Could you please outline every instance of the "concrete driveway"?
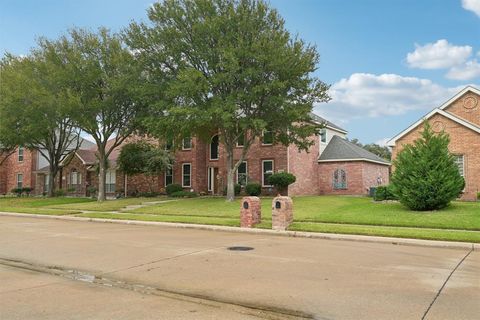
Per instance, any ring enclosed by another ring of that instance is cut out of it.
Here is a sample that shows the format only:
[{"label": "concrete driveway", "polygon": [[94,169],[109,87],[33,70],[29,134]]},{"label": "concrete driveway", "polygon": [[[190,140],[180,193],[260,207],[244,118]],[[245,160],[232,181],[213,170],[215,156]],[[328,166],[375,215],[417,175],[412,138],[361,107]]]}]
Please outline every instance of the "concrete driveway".
[{"label": "concrete driveway", "polygon": [[[5,314],[10,318],[27,319],[184,319],[246,319],[250,317],[276,319],[293,318],[338,319],[478,319],[480,314],[480,256],[478,251],[419,247],[345,241],[322,240],[160,227],[66,221],[2,216],[0,220],[0,278],[4,279],[0,287],[0,315]],[[229,246],[248,246],[254,249],[249,251],[229,251]],[[59,301],[72,308],[58,308]],[[135,310],[144,310],[140,315]]]}]

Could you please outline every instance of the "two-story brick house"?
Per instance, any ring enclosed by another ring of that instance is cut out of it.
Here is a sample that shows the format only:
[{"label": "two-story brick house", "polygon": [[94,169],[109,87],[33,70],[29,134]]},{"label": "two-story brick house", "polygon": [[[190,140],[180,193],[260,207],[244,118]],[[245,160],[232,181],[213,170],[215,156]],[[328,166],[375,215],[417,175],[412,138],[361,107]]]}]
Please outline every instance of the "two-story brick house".
[{"label": "two-story brick house", "polygon": [[[389,162],[347,141],[346,137],[347,131],[320,117],[312,114],[312,121],[324,124],[321,135],[309,138],[314,142],[307,152],[303,151],[299,152],[295,145],[287,146],[275,144],[268,132],[256,140],[251,147],[237,173],[236,181],[243,185],[249,182],[257,182],[261,184],[265,194],[275,193],[273,187],[269,185],[268,178],[272,173],[289,172],[297,176],[297,181],[288,188],[289,195],[351,194],[360,195],[367,194],[370,187],[389,183]],[[226,186],[226,156],[218,135],[214,135],[206,142],[194,137],[183,140],[175,150],[175,162],[172,169],[157,177],[127,176],[118,170],[116,162],[121,148],[117,148],[110,156],[110,165],[107,173],[106,194],[111,197],[120,194],[131,195],[140,192],[163,192],[167,184],[178,183],[186,190],[192,190],[205,194],[222,194]],[[88,195],[90,186],[95,187],[99,184],[96,169],[96,147],[81,148],[66,161],[59,176],[58,185],[67,190],[73,195],[84,196]],[[32,179],[36,179],[36,193],[41,194],[44,189],[44,171],[32,169]],[[239,159],[243,146],[238,144],[235,151],[235,160]]]},{"label": "two-story brick house", "polygon": [[[314,143],[308,151],[299,152],[295,145],[287,146],[275,144],[268,132],[252,145],[237,173],[236,181],[243,185],[249,182],[257,182],[261,184],[265,194],[276,192],[268,183],[268,176],[277,172],[291,172],[297,177],[297,181],[289,187],[289,195],[354,194],[360,195],[367,194],[370,187],[389,183],[389,162],[347,141],[345,130],[318,116],[313,115],[313,121],[325,124],[322,134],[311,138]],[[110,156],[110,168],[107,173],[107,196],[113,196],[120,193],[130,195],[139,192],[163,192],[167,184],[178,183],[186,190],[192,190],[205,194],[222,194],[226,186],[226,156],[218,135],[214,135],[206,142],[194,137],[183,140],[175,150],[175,161],[173,169],[157,177],[127,176],[115,168],[120,148],[116,149]],[[88,195],[88,186],[96,186],[98,182],[95,170],[95,147],[88,150],[79,150],[62,170],[62,180],[67,182],[67,187],[76,189],[78,195]],[[235,160],[239,159],[243,146],[238,144],[235,151]]]},{"label": "two-story brick house", "polygon": [[475,200],[477,194],[480,190],[480,90],[470,86],[462,90],[442,105],[434,109],[422,118],[391,139],[388,143],[393,149],[392,156],[394,160],[398,154],[404,147],[404,145],[409,144],[418,139],[423,128],[423,121],[427,120],[430,124],[435,132],[445,131],[450,137],[449,151],[455,155],[459,170],[466,183],[462,199],[467,200]]}]

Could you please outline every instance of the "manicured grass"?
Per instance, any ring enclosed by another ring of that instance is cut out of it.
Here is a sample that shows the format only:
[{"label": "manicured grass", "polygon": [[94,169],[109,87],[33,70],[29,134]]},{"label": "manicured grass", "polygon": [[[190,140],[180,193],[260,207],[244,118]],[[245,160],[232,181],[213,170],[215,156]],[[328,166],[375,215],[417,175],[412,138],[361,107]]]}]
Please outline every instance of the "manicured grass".
[{"label": "manicured grass", "polygon": [[109,219],[127,220],[150,221],[165,222],[182,223],[203,224],[212,225],[235,226],[240,226],[239,219],[227,218],[221,218],[215,217],[215,218],[200,216],[192,216],[170,215],[163,215],[141,214],[119,213],[109,213],[94,212],[90,213],[86,213],[77,215],[77,216],[82,217]]},{"label": "manicured grass", "polygon": [[[412,212],[396,202],[386,203],[375,203],[370,198],[341,196],[294,197],[294,222],[288,230],[368,235],[392,237],[474,242],[480,242],[480,203],[454,202],[445,210],[426,212]],[[67,214],[78,213],[82,210],[97,211],[76,215],[83,217],[186,223],[233,226],[239,226],[240,198],[233,202],[227,202],[222,198],[205,197],[189,199],[151,198],[131,198],[107,201],[100,203],[90,199],[80,198],[0,198],[0,211],[48,214]],[[257,228],[271,228],[271,206],[272,198],[262,198],[262,222]],[[107,212],[120,210],[129,205],[134,205],[155,201],[166,201],[160,203],[118,214]]]},{"label": "manicured grass", "polygon": [[108,200],[100,203],[94,200],[91,200],[87,202],[83,202],[64,204],[49,206],[50,208],[61,209],[70,209],[92,211],[117,211],[130,205],[137,205],[141,204],[145,202],[151,202],[164,200],[161,198],[123,198],[125,199]]},{"label": "manicured grass", "polygon": [[49,207],[66,204],[71,205],[71,204],[88,203],[93,201],[92,199],[84,198],[63,197],[53,198],[29,197],[5,197],[0,199],[0,211],[5,207],[27,207],[31,208],[42,207]]},{"label": "manicured grass", "polygon": [[[398,203],[377,203],[365,197],[331,196],[314,196],[310,197],[294,197],[294,221],[299,222],[316,222],[346,224],[432,228],[439,229],[480,230],[480,203],[454,202],[448,208],[439,211],[419,212],[410,211]],[[240,199],[230,203],[221,198],[201,198],[197,199],[184,199],[174,202],[168,202],[134,210],[135,213],[200,216],[234,218],[239,217]],[[271,198],[262,198],[262,218],[271,220]]]}]

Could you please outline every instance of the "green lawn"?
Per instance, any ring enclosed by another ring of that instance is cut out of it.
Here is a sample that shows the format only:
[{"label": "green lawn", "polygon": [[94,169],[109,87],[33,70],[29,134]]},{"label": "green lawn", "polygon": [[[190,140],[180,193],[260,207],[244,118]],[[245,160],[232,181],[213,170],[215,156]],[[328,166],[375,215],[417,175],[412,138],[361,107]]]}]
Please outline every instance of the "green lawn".
[{"label": "green lawn", "polygon": [[[299,231],[352,234],[457,241],[480,242],[480,203],[454,202],[447,208],[441,211],[421,212],[410,211],[398,203],[375,203],[370,198],[341,196],[294,197],[294,222],[289,229]],[[187,223],[216,225],[239,226],[240,199],[230,203],[221,198],[206,198],[182,199],[156,198],[132,198],[106,201],[102,203],[83,198],[0,198],[0,211],[48,214],[74,214],[85,217]],[[271,206],[272,198],[262,198],[262,222],[257,228],[271,228]],[[118,211],[129,205],[134,205],[154,201],[167,201],[122,213],[109,213],[105,211]],[[79,214],[82,209],[95,212]]]},{"label": "green lawn", "polygon": [[80,202],[67,204],[61,204],[51,205],[50,208],[61,209],[72,209],[76,210],[97,211],[117,211],[130,205],[137,205],[141,204],[145,202],[151,202],[165,200],[161,198],[123,198],[125,199],[109,200],[99,203],[96,201],[92,200],[84,202]]},{"label": "green lawn", "polygon": [[[394,226],[450,229],[471,230],[480,230],[480,203],[454,202],[447,208],[441,211],[419,212],[410,211],[398,203],[375,203],[370,198],[362,197],[334,196],[313,196],[309,197],[294,197],[294,221],[299,222],[316,222],[365,225]],[[136,209],[131,213],[143,213],[160,215],[202,216],[216,218],[239,218],[240,198],[230,204],[222,198],[200,198],[198,199],[183,199],[175,202],[168,202],[148,207]],[[271,220],[271,198],[262,198],[262,218]]]}]

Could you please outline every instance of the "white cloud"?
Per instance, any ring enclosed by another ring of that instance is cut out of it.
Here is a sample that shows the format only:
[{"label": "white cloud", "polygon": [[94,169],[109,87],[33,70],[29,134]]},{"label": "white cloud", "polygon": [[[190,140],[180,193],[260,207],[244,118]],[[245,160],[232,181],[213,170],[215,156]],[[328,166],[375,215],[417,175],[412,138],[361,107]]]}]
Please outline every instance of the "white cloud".
[{"label": "white cloud", "polygon": [[474,12],[476,15],[480,17],[480,0],[462,0],[462,7],[467,10]]},{"label": "white cloud", "polygon": [[352,120],[362,118],[372,117],[401,115],[413,110],[430,110],[440,105],[464,87],[447,88],[435,83],[430,80],[413,77],[405,77],[394,74],[383,74],[379,75],[364,73],[355,73],[348,78],[344,78],[332,85],[330,92],[332,99],[330,103],[317,105],[314,111],[340,126]]},{"label": "white cloud", "polygon": [[464,64],[463,65],[454,67],[450,69],[446,76],[447,78],[455,80],[469,80],[480,77],[480,65],[476,59],[469,61]]},{"label": "white cloud", "polygon": [[422,46],[417,44],[414,46],[416,47],[415,51],[408,53],[406,59],[409,66],[413,68],[428,69],[443,69],[452,67],[464,63],[472,54],[472,46],[456,46],[449,43],[444,38],[434,43],[428,43]]}]

